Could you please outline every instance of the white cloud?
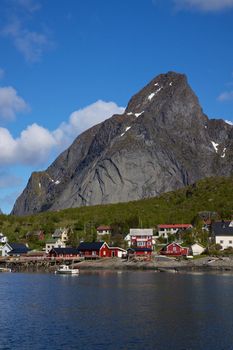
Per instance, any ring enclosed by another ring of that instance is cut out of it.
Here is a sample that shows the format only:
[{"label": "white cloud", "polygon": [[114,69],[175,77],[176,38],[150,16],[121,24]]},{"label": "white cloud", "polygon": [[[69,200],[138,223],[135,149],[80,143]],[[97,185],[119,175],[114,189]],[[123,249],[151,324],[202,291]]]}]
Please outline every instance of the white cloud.
[{"label": "white cloud", "polygon": [[48,130],[36,124],[32,124],[34,125],[28,126],[26,130],[22,131],[20,137],[15,139],[13,137],[8,130],[4,128],[0,128],[0,161],[1,165],[6,164],[20,164],[29,165],[40,164],[49,158],[49,153],[54,146],[56,145],[56,141]]},{"label": "white cloud", "polygon": [[117,104],[113,102],[107,102],[99,100],[94,103],[82,109],[75,111],[70,115],[68,123],[66,122],[62,123],[59,128],[54,131],[53,134],[56,139],[58,144],[68,146],[76,136],[85,130],[96,124],[97,124],[110,117],[114,114],[122,114],[125,108],[117,106]]},{"label": "white cloud", "polygon": [[5,74],[5,73],[4,69],[0,68],[0,80],[4,78]]},{"label": "white cloud", "polygon": [[194,9],[206,12],[215,12],[231,8],[233,8],[233,0],[174,0],[175,6],[179,9]]},{"label": "white cloud", "polygon": [[28,62],[35,62],[40,61],[43,53],[48,49],[52,47],[52,43],[48,39],[46,35],[38,32],[32,31],[27,28],[23,27],[21,22],[16,16],[9,21],[7,25],[3,28],[2,33],[3,36],[8,37],[12,39],[14,44],[17,49],[24,57]]},{"label": "white cloud", "polygon": [[217,100],[221,102],[229,101],[233,100],[233,91],[226,91],[222,93],[218,96]]},{"label": "white cloud", "polygon": [[29,107],[22,97],[18,96],[17,92],[13,87],[9,86],[10,87],[0,87],[0,118],[2,118],[10,120],[14,119],[17,112],[29,111]]},{"label": "white cloud", "polygon": [[31,125],[21,132],[20,137],[14,138],[6,128],[0,128],[0,164],[3,165],[17,164],[24,165],[39,165],[48,161],[52,150],[57,154],[69,146],[75,138],[84,130],[110,117],[114,114],[121,114],[125,111],[123,107],[119,107],[113,102],[105,102],[100,100],[82,109],[76,111],[71,114],[68,122],[64,122],[55,131],[50,131],[43,127],[36,124]]}]

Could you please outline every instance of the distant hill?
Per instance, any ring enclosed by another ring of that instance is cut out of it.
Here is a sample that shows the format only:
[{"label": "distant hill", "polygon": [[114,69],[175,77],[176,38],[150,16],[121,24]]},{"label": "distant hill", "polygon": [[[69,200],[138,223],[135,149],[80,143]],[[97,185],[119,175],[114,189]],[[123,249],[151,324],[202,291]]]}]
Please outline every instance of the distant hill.
[{"label": "distant hill", "polygon": [[188,84],[185,75],[172,72],[158,76],[134,96],[130,100],[124,114],[114,116],[82,133],[66,151],[62,153],[46,171],[33,173],[30,178],[25,189],[15,203],[12,213],[16,215],[25,215],[47,211],[55,211],[61,209],[112,203],[126,202],[158,196],[164,193],[178,189],[204,178],[212,176],[230,176],[233,172],[233,127],[222,120],[209,119],[203,112],[196,96]]}]

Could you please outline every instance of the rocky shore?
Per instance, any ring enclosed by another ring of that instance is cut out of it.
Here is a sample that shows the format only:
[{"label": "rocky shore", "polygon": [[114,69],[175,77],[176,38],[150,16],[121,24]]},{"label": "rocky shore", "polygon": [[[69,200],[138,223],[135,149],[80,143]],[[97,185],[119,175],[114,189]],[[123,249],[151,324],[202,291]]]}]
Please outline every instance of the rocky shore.
[{"label": "rocky shore", "polygon": [[225,258],[205,257],[197,259],[181,259],[181,260],[170,258],[156,257],[152,260],[148,261],[137,261],[133,260],[129,261],[120,259],[103,259],[92,261],[84,261],[75,265],[82,270],[92,269],[95,270],[99,269],[122,270],[156,270],[162,272],[171,272],[194,271],[233,271],[233,258]]},{"label": "rocky shore", "polygon": [[[190,271],[213,272],[227,272],[225,271],[233,272],[233,257],[203,257],[195,259],[180,259],[161,257],[158,256],[148,261],[143,261],[120,259],[119,258],[92,260],[85,260],[71,265],[75,268],[79,268],[80,271],[84,270],[152,270],[160,272],[186,272]],[[14,272],[49,272],[53,273],[58,267],[59,263],[36,261],[38,262],[16,262],[8,263],[6,267],[10,268]],[[64,263],[66,261],[61,261],[60,263]]]}]

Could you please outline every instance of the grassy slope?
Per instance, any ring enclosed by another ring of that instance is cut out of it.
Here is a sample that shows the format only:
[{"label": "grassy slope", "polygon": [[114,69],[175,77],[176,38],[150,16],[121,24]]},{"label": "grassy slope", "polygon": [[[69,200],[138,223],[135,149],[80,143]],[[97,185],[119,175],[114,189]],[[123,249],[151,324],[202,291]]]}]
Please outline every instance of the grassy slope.
[{"label": "grassy slope", "polygon": [[133,226],[146,227],[154,227],[159,223],[173,223],[177,222],[188,223],[192,221],[199,211],[215,211],[219,213],[220,218],[230,218],[233,210],[233,177],[229,178],[219,177],[221,178],[210,178],[199,181],[195,185],[187,187],[177,191],[164,194],[160,197],[131,202],[125,203],[68,209],[56,212],[47,212],[35,215],[24,217],[19,217],[7,215],[0,215],[0,231],[10,236],[11,240],[17,237],[23,237],[27,231],[38,229],[44,229],[47,234],[52,233],[54,228],[68,226],[72,227],[77,231],[82,231],[85,227],[86,231],[94,228],[101,224],[109,224],[120,223],[123,232],[127,232],[128,228]]}]

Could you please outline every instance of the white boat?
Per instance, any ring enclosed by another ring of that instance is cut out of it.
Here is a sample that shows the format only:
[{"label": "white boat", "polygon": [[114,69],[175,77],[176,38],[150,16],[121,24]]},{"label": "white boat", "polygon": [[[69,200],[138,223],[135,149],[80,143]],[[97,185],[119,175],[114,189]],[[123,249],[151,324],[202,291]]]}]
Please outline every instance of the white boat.
[{"label": "white boat", "polygon": [[60,265],[58,269],[55,272],[55,273],[60,274],[79,274],[79,269],[70,268],[68,265]]},{"label": "white boat", "polygon": [[6,268],[0,267],[0,272],[11,272],[11,269],[10,268]]}]

